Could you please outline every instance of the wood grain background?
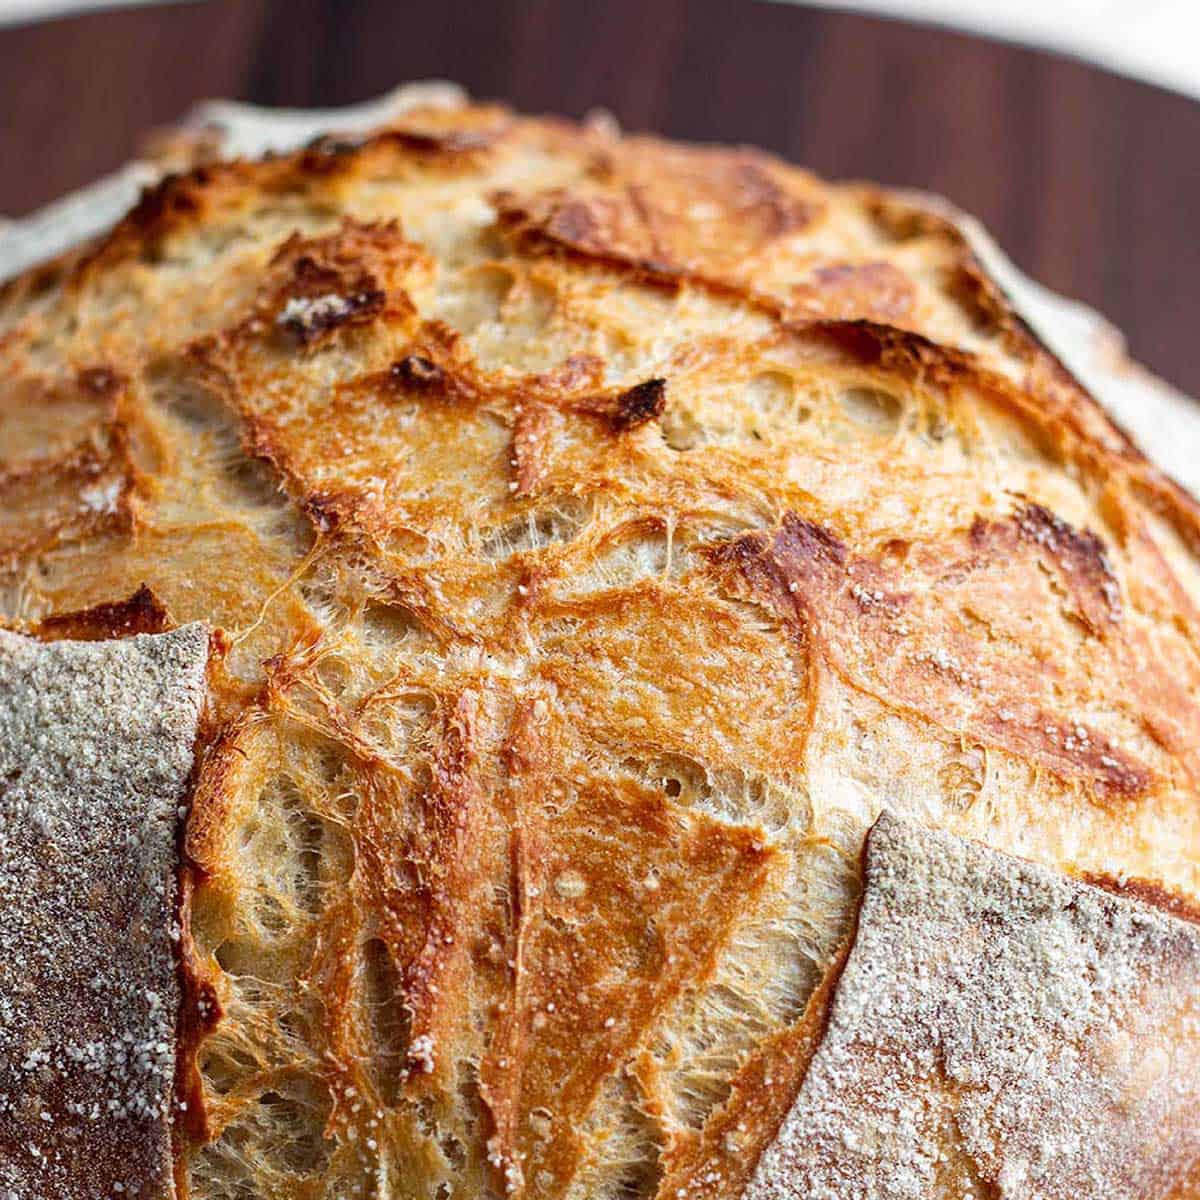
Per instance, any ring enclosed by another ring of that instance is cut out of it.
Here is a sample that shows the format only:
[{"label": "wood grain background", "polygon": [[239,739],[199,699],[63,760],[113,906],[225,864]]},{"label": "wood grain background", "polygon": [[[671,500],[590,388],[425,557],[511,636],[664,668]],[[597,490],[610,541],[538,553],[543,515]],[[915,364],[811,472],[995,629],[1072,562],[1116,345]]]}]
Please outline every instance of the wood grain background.
[{"label": "wood grain background", "polygon": [[456,79],[479,96],[505,98],[521,108],[578,114],[605,106],[625,125],[683,137],[757,143],[832,176],[869,178],[940,192],[983,219],[1017,262],[1047,285],[1093,304],[1124,328],[1138,357],[1195,395],[1200,386],[1200,104],[1063,58],[938,30],[754,0],[213,0],[95,14],[1,32],[0,212],[19,214],[127,159],[145,129],[169,122],[196,99],[217,95],[299,106],[338,104],[368,98],[404,80],[435,77]]}]

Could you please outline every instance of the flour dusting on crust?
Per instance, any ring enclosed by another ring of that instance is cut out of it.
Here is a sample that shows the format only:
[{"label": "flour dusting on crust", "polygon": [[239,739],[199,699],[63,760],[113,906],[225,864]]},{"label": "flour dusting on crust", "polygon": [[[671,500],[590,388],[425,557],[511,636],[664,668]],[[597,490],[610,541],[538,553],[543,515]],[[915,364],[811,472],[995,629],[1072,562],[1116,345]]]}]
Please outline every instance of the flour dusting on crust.
[{"label": "flour dusting on crust", "polygon": [[71,1200],[107,1196],[161,1197],[172,1192],[168,1108],[173,1080],[175,1024],[179,998],[173,947],[176,892],[176,818],[189,775],[205,681],[209,637],[201,624],[170,632],[112,641],[43,643],[0,630],[0,1198]]},{"label": "flour dusting on crust", "polygon": [[1118,1200],[1171,1195],[1200,1154],[1200,927],[944,833],[920,828],[884,815],[868,839],[866,888],[856,938],[832,1004],[828,1027],[782,1132],[765,1153],[744,1200],[931,1200],[942,1197],[1001,1197],[1005,1200]]}]

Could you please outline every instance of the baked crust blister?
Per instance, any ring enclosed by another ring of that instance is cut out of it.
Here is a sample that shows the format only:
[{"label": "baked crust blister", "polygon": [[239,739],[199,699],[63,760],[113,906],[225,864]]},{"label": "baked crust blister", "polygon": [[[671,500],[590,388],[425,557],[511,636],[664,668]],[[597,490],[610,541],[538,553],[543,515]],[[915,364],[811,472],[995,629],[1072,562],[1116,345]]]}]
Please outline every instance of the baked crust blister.
[{"label": "baked crust blister", "polygon": [[1197,504],[1144,459],[1024,326],[949,220],[908,197],[824,182],[753,150],[687,147],[478,106],[411,112],[361,143],[327,141],[262,162],[209,163],[165,180],[100,242],[6,286],[0,320],[6,387],[0,406],[0,600],[8,622],[44,624],[143,592],[122,619],[152,610],[222,630],[211,685],[212,724],[187,821],[179,1179],[198,1197],[341,1195],[588,1197],[738,1195],[821,1060],[827,1005],[857,916],[862,840],[881,810],[1035,861],[1056,874],[1104,877],[1183,910],[1200,896],[1200,572]]}]

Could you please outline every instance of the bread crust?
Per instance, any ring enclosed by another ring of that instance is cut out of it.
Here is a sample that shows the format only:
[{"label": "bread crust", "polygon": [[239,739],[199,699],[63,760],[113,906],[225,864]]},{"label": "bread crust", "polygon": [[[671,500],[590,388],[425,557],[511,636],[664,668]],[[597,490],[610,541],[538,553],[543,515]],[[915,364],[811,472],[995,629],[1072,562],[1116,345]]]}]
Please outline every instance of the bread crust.
[{"label": "bread crust", "polygon": [[736,1196],[801,1090],[857,915],[862,840],[882,809],[1074,877],[1107,877],[1189,913],[1200,897],[1200,505],[1152,466],[1032,334],[941,211],[868,185],[833,185],[749,148],[691,147],[482,106],[410,112],[386,131],[256,162],[206,163],[162,181],[107,238],[7,285],[0,296],[1,613],[41,630],[136,629],[166,614],[222,631],[210,688],[213,719],[187,820],[179,1188],[201,1200],[242,1195],[297,1197],[371,1186],[379,1196]]},{"label": "bread crust", "polygon": [[[173,1089],[179,997],[172,940],[178,940],[176,897],[178,812],[186,795],[205,688],[208,634],[198,625],[163,634],[134,633],[120,620],[113,637],[45,642],[0,630],[0,779],[0,950],[0,1187],[5,1195],[62,1200],[106,1195],[161,1196],[172,1194]],[[107,614],[92,614],[92,630]]]},{"label": "bread crust", "polygon": [[1019,1198],[1164,1196],[1186,1186],[1200,1151],[1194,1114],[1200,1099],[1200,993],[1200,928],[1140,901],[1114,895],[941,833],[908,825],[884,813],[867,837],[865,890],[855,937],[830,1007],[827,1026],[784,1126],[757,1166],[745,1200],[960,1196],[965,1190]]}]

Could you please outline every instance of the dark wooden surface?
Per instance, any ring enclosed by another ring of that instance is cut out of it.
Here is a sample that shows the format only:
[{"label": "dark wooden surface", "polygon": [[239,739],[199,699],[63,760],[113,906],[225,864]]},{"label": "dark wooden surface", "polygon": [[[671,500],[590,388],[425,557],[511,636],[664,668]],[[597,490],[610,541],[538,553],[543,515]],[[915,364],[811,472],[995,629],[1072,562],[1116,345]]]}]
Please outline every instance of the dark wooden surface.
[{"label": "dark wooden surface", "polygon": [[1135,353],[1170,379],[1200,395],[1200,104],[1067,59],[933,29],[755,0],[214,0],[89,15],[0,32],[0,89],[5,117],[0,132],[0,212],[19,214],[117,165],[132,153],[142,130],[168,122],[199,97],[221,95],[289,105],[337,104],[368,98],[407,78],[452,77],[480,96],[504,98],[523,108],[579,115],[596,105],[610,109],[624,125],[683,137],[758,143],[834,177],[864,177],[941,192],[983,219],[1018,263],[1050,286],[1094,304],[1125,328]]}]

